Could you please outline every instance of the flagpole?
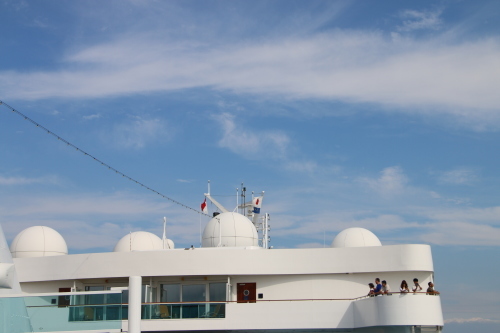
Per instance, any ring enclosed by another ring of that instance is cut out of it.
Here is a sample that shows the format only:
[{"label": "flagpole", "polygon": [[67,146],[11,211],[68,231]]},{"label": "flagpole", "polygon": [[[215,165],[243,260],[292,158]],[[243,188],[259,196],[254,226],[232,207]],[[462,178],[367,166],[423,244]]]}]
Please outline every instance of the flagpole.
[{"label": "flagpole", "polygon": [[207,198],[207,194],[209,196],[208,192],[206,195],[205,193],[205,197],[200,207],[201,213],[199,216],[199,224],[200,242],[200,247],[202,247],[202,225],[201,218],[202,214],[208,214],[207,201],[206,203]]}]

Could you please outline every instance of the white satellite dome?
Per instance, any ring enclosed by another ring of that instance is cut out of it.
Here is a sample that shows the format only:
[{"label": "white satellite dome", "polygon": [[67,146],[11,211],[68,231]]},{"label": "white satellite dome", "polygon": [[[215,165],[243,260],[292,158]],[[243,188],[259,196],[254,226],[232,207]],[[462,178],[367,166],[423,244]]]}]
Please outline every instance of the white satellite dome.
[{"label": "white satellite dome", "polygon": [[175,247],[175,246],[174,242],[170,239],[166,239],[165,242],[165,249],[174,249]]},{"label": "white satellite dome", "polygon": [[58,232],[51,228],[46,226],[34,226],[23,230],[15,237],[11,244],[10,249],[13,258],[42,257],[49,256],[68,255],[68,250],[67,245],[65,240]]},{"label": "white satellite dome", "polygon": [[[124,236],[119,240],[114,249],[114,252],[123,252],[140,251],[163,250],[163,243],[161,239],[156,235],[152,233],[143,231],[137,231]],[[170,241],[172,245],[172,247],[174,242]]]},{"label": "white satellite dome", "polygon": [[331,245],[332,248],[353,247],[359,247],[380,246],[382,245],[380,241],[377,236],[367,229],[355,227],[356,228],[349,228],[342,231],[335,237]]},{"label": "white satellite dome", "polygon": [[[235,247],[258,246],[258,236],[256,228],[248,218],[238,213],[232,212],[226,212],[218,215],[210,220],[204,230],[202,238],[202,247],[217,247],[221,240],[221,246],[228,247]],[[222,236],[220,238],[220,231]]]}]

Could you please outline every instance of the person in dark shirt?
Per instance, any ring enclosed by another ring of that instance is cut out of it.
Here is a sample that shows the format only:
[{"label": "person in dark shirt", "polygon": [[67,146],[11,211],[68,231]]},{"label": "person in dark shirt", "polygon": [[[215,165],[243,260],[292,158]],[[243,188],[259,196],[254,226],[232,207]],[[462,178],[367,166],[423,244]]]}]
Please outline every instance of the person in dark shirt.
[{"label": "person in dark shirt", "polygon": [[436,290],[434,288],[434,284],[431,282],[428,283],[427,294],[430,295],[439,295],[440,293]]},{"label": "person in dark shirt", "polygon": [[380,279],[378,278],[375,279],[375,284],[374,295],[379,295],[383,294],[382,290],[382,286],[380,282]]}]

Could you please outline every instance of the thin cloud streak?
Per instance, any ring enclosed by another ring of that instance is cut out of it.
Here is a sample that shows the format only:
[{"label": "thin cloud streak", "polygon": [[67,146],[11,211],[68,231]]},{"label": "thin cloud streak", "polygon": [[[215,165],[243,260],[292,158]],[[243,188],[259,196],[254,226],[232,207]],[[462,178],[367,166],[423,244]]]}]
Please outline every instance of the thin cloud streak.
[{"label": "thin cloud streak", "polygon": [[[500,207],[451,207],[446,197],[431,197],[432,192],[425,188],[406,185],[411,181],[399,167],[389,167],[382,170],[379,178],[367,178],[355,177],[342,183],[311,184],[312,192],[303,187],[295,194],[293,189],[287,189],[290,193],[281,198],[282,202],[276,204],[271,208],[274,215],[279,214],[279,221],[274,221],[274,233],[283,237],[300,235],[305,243],[321,240],[325,231],[332,237],[343,229],[351,227],[363,227],[373,231],[380,238],[402,243],[422,242],[436,245],[483,246],[497,246],[500,238],[499,217]],[[305,207],[299,216],[288,216],[287,211],[301,205],[301,197],[308,195],[309,201],[315,203],[310,207]],[[335,188],[343,194],[337,198],[331,196],[330,188]],[[356,198],[357,205],[347,205],[350,197]],[[326,212],[324,207],[330,207]],[[359,207],[365,207],[362,211]]]},{"label": "thin cloud streak", "polygon": [[400,18],[404,19],[403,25],[399,26],[397,30],[405,32],[417,30],[424,30],[428,29],[435,30],[439,29],[442,23],[440,16],[442,13],[442,9],[434,11],[426,11],[406,10],[400,13]]},{"label": "thin cloud streak", "polygon": [[[406,38],[391,40],[380,33],[337,30],[333,32],[303,37],[284,37],[278,40],[215,46],[195,42],[161,41],[143,36],[129,37],[106,44],[95,45],[82,50],[66,58],[66,65],[56,71],[21,73],[14,71],[0,72],[0,88],[12,99],[41,99],[53,97],[77,98],[114,96],[118,95],[202,87],[207,87],[240,93],[268,95],[272,94],[294,99],[325,99],[359,103],[373,103],[388,107],[397,112],[411,112],[429,115],[427,108],[433,106],[433,114],[446,114],[462,119],[475,119],[479,121],[500,120],[497,109],[500,99],[495,88],[500,86],[500,41],[494,38],[451,45],[440,39],[421,41]],[[413,107],[401,109],[402,105]]]},{"label": "thin cloud streak", "polygon": [[[404,203],[396,208],[393,200],[383,201],[363,210],[358,207],[349,208],[331,196],[331,184],[322,186],[312,186],[313,192],[301,186],[300,189],[287,188],[288,195],[276,195],[272,203],[265,209],[273,215],[273,237],[281,238],[300,235],[302,242],[295,245],[301,247],[311,243],[322,244],[326,239],[328,245],[337,233],[346,228],[353,227],[363,227],[373,231],[384,243],[387,238],[390,243],[424,242],[437,245],[484,246],[497,246],[500,233],[498,222],[500,207],[444,209],[437,203],[422,201],[418,207],[412,207]],[[169,219],[169,236],[179,244],[196,242],[199,220],[190,213],[166,203],[141,199],[128,194],[116,193],[114,195],[102,196],[89,194],[59,196],[31,197],[23,196],[22,205],[15,195],[3,203],[4,224],[9,237],[13,236],[24,228],[34,224],[47,225],[63,233],[77,250],[101,247],[110,248],[123,234],[141,229],[150,231],[147,226],[153,226],[158,219],[158,230],[150,230],[156,233],[160,231],[161,217],[166,215]],[[357,181],[353,179],[342,188],[334,186],[342,192],[342,197],[357,196],[361,203],[380,194],[376,192],[360,194]],[[404,197],[409,192],[426,193],[425,189],[403,187],[397,196]],[[286,212],[293,207],[302,207],[301,215],[290,215]],[[303,196],[307,196],[312,205],[303,206]],[[105,235],[111,229],[116,230],[112,236]],[[92,240],[81,244],[78,239]],[[109,225],[104,230],[100,226],[104,224]],[[329,207],[327,212],[319,207]]]},{"label": "thin cloud streak", "polygon": [[476,181],[478,177],[477,177],[476,173],[473,169],[469,168],[458,168],[444,172],[440,175],[439,180],[442,183],[458,185],[470,185]]},{"label": "thin cloud streak", "polygon": [[274,159],[282,159],[286,157],[290,140],[286,134],[279,131],[264,131],[256,132],[245,128],[236,122],[235,116],[228,113],[222,113],[213,117],[219,124],[222,129],[222,137],[218,143],[220,147],[227,148],[233,152],[246,158],[255,159],[266,157],[271,157]]},{"label": "thin cloud streak", "polygon": [[401,168],[397,166],[389,167],[382,170],[381,175],[378,179],[364,178],[359,178],[358,181],[363,184],[366,184],[370,188],[375,191],[385,196],[391,196],[400,194],[404,190],[407,183],[408,179]]},{"label": "thin cloud streak", "polygon": [[153,119],[137,116],[119,124],[114,125],[113,129],[108,133],[102,134],[105,138],[110,140],[115,147],[140,149],[145,147],[149,142],[157,142],[161,140],[168,140],[173,134],[173,130],[168,127],[165,121],[158,119]]},{"label": "thin cloud streak", "polygon": [[8,206],[9,208],[7,216],[10,218],[16,218],[26,216],[59,216],[67,214],[76,215],[88,215],[99,214],[112,215],[116,214],[121,215],[133,215],[150,214],[153,212],[159,212],[166,209],[168,205],[164,203],[149,202],[144,200],[121,194],[107,196],[85,195],[75,195],[35,197],[24,196],[23,205],[13,203]]},{"label": "thin cloud streak", "polygon": [[60,182],[58,178],[54,176],[49,176],[37,178],[19,177],[8,177],[0,176],[0,185],[11,186],[23,185],[36,184],[59,184]]},{"label": "thin cloud streak", "polygon": [[500,323],[500,320],[496,320],[478,317],[473,317],[475,318],[453,318],[447,319],[443,322],[446,324],[451,323],[457,323],[461,324],[468,323]]}]

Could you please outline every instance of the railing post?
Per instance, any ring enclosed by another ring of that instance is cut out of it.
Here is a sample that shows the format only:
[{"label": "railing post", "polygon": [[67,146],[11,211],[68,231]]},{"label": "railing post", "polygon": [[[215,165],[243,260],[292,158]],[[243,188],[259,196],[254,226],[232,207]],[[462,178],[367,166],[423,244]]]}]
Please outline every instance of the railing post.
[{"label": "railing post", "polygon": [[128,317],[128,333],[141,333],[141,298],[142,280],[142,276],[129,276],[129,294]]}]

